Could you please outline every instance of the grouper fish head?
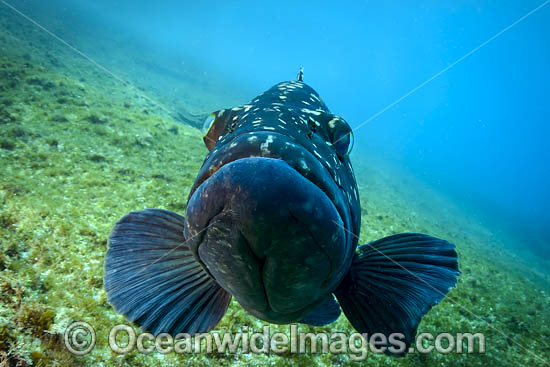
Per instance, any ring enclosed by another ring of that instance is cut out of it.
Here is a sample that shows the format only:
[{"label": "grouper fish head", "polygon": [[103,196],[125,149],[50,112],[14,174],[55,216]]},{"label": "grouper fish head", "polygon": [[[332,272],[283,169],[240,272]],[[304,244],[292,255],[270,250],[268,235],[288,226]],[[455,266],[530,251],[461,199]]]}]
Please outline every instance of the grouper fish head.
[{"label": "grouper fish head", "polygon": [[349,268],[356,247],[360,224],[359,194],[349,156],[353,143],[353,135],[350,127],[343,118],[331,113],[316,91],[302,81],[288,81],[276,85],[244,105],[215,112],[206,121],[204,140],[210,150],[189,195],[186,217],[185,236],[195,257],[224,289],[232,294],[246,310],[261,319],[277,324],[298,321],[326,300],[339,284]]},{"label": "grouper fish head", "polygon": [[350,126],[340,117],[332,114],[316,92],[304,83],[301,71],[297,80],[278,84],[244,105],[215,112],[207,119],[204,140],[209,152],[190,192],[185,216],[163,209],[144,209],[131,212],[120,219],[112,230],[106,255],[104,282],[108,300],[118,312],[152,333],[192,333],[209,331],[218,324],[226,312],[233,297],[251,314],[265,321],[276,323],[298,322],[316,326],[330,324],[343,313],[357,331],[371,335],[381,332],[389,340],[402,340],[401,349],[388,349],[388,354],[402,354],[413,341],[421,318],[454,287],[459,273],[457,255],[453,243],[421,233],[399,233],[357,246],[360,221],[359,195],[349,156],[353,141]]}]

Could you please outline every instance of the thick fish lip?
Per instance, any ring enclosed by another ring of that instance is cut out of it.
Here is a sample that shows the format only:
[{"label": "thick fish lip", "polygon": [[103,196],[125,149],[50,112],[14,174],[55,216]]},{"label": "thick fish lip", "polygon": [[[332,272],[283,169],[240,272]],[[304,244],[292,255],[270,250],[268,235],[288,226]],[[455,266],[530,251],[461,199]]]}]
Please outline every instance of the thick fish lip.
[{"label": "thick fish lip", "polygon": [[[351,210],[347,200],[339,187],[330,173],[316,157],[304,147],[286,135],[280,133],[268,131],[255,131],[242,133],[221,146],[214,147],[205,161],[197,177],[188,197],[189,201],[199,186],[223,166],[240,159],[252,157],[260,157],[280,159],[284,161],[301,175],[321,189],[333,203],[337,209],[345,228],[352,231]],[[350,243],[354,241],[346,241]]]},{"label": "thick fish lip", "polygon": [[[257,311],[263,320],[274,322],[287,320],[297,321],[322,299],[332,292],[339,282],[339,274],[346,257],[346,233],[342,228],[340,215],[330,198],[318,187],[300,174],[283,160],[263,157],[246,157],[226,164],[201,184],[189,201],[187,210],[186,237],[194,239],[189,246],[197,258],[221,286],[234,295],[241,304]],[[282,280],[278,275],[282,268],[288,277]]]}]

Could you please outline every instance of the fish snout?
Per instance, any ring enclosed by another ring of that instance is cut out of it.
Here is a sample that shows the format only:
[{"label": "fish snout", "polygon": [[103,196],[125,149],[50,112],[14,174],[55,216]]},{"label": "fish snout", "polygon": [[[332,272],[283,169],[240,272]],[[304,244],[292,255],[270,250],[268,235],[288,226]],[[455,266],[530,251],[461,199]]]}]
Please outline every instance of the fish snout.
[{"label": "fish snout", "polygon": [[281,159],[258,157],[250,157],[237,160],[224,165],[198,187],[190,198],[187,209],[186,237],[194,254],[219,284],[228,291],[248,310],[253,310],[258,317],[271,322],[286,322],[297,321],[323,300],[339,283],[344,262],[346,238],[340,216],[334,204],[322,190]]}]

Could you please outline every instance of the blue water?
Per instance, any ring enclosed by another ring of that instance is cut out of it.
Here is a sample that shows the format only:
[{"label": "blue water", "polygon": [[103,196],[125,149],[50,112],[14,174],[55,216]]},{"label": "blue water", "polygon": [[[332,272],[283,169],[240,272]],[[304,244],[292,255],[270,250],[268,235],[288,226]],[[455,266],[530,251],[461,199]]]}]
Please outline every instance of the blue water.
[{"label": "blue water", "polygon": [[[180,59],[195,72],[198,82],[208,86],[214,76],[225,81],[224,87],[211,86],[210,93],[217,88],[228,97],[223,103],[242,103],[277,82],[294,78],[299,67],[305,68],[305,81],[317,90],[334,113],[341,114],[355,129],[355,160],[373,157],[408,171],[470,211],[494,232],[506,233],[510,249],[527,249],[535,256],[550,260],[550,149],[550,102],[550,5],[544,6],[513,26],[518,20],[544,2],[540,1],[474,1],[448,2],[369,1],[309,2],[281,1],[274,2],[178,1],[54,1],[44,2],[18,0],[11,2],[116,72],[124,72],[124,68],[109,59],[109,49],[118,47],[104,33],[104,27],[116,30],[136,52],[128,56],[136,62],[146,58],[152,74],[181,67]],[[177,72],[164,90],[174,101],[178,99]],[[80,33],[92,40],[97,31],[96,43],[79,42]],[[414,89],[449,66],[453,66],[419,89]],[[204,107],[221,108],[215,101]],[[148,80],[151,87],[157,84],[152,76]],[[411,89],[416,91],[400,101]]]}]

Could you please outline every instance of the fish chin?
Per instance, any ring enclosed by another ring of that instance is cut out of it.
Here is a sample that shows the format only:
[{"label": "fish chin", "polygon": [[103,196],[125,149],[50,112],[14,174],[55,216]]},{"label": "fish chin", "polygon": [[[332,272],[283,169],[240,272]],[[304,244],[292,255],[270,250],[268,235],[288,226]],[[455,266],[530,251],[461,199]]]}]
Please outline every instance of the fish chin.
[{"label": "fish chin", "polygon": [[195,256],[205,267],[213,278],[255,316],[270,322],[287,322],[296,321],[309,312],[337,286],[342,277],[346,259],[346,235],[339,211],[326,193],[283,160],[263,157],[247,157],[225,164],[200,184],[189,199],[187,211],[186,237]]}]

